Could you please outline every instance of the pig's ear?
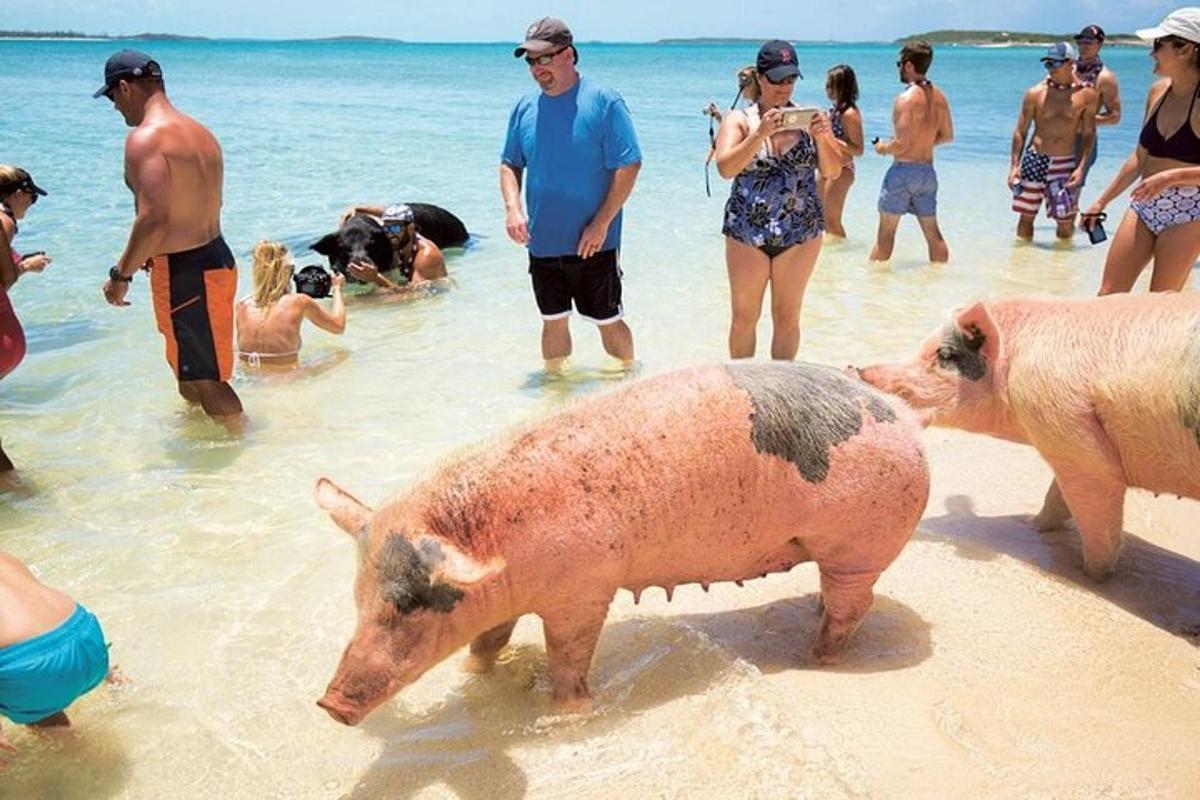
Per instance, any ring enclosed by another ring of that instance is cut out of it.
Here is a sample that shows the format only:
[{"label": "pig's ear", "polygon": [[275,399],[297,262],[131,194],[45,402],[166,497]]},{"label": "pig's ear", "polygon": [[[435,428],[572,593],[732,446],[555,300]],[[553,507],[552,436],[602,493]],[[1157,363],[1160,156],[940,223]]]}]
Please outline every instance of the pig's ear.
[{"label": "pig's ear", "polygon": [[336,246],[336,232],[326,235],[310,245],[310,249],[320,254],[328,256],[333,254]]},{"label": "pig's ear", "polygon": [[427,536],[421,536],[416,543],[417,548],[430,571],[431,584],[444,583],[460,588],[464,588],[478,583],[506,569],[506,562],[501,556],[495,556],[484,563],[443,539]]},{"label": "pig's ear", "polygon": [[982,354],[989,364],[994,364],[1000,352],[1000,333],[984,302],[980,301],[955,313],[955,324],[962,333],[967,347],[971,350]]},{"label": "pig's ear", "polygon": [[372,510],[352,495],[327,478],[321,477],[315,486],[315,495],[319,507],[328,512],[336,524],[347,533],[353,536],[358,536],[368,523]]}]

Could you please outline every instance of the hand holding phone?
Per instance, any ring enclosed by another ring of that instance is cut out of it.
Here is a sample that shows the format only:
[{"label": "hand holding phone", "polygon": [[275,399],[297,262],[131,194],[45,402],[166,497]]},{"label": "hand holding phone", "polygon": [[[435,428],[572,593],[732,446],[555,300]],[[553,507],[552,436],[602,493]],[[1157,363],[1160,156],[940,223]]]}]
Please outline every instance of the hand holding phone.
[{"label": "hand holding phone", "polygon": [[791,107],[780,109],[782,120],[779,130],[808,130],[816,116],[820,113],[819,109],[811,107]]}]

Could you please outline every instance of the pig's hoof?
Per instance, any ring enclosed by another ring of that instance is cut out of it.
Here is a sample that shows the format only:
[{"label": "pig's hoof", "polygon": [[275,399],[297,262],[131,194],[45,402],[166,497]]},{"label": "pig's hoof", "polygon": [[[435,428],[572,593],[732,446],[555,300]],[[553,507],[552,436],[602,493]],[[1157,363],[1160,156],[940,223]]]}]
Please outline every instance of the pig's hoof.
[{"label": "pig's hoof", "polygon": [[843,652],[840,648],[836,649],[829,647],[821,647],[819,646],[813,649],[813,655],[820,666],[831,666],[841,663]]},{"label": "pig's hoof", "polygon": [[1086,575],[1092,580],[1097,583],[1104,582],[1110,579],[1114,573],[1116,565],[1112,562],[1107,562],[1102,564],[1094,565],[1085,564],[1084,569]]},{"label": "pig's hoof", "polygon": [[1061,530],[1065,529],[1068,518],[1057,514],[1049,514],[1042,512],[1033,517],[1032,524],[1039,533],[1044,533]]},{"label": "pig's hoof", "polygon": [[493,669],[496,661],[496,656],[486,656],[473,653],[469,653],[462,666],[463,671],[467,673],[481,675],[490,673]]}]

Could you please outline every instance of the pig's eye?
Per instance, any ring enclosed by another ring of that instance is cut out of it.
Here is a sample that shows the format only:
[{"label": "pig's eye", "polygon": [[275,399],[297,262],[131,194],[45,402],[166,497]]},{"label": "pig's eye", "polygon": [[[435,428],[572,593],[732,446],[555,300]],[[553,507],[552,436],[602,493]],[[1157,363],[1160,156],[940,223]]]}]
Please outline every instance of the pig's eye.
[{"label": "pig's eye", "polygon": [[954,349],[947,347],[939,347],[937,354],[937,359],[940,366],[949,367],[955,364],[959,359],[959,353]]}]

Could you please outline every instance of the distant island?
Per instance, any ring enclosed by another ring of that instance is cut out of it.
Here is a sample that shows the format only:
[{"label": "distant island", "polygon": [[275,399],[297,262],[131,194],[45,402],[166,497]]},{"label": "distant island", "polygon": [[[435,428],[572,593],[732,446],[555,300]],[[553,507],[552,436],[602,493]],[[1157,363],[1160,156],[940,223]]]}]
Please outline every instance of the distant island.
[{"label": "distant island", "polygon": [[[897,43],[924,40],[932,44],[978,46],[1036,45],[1073,40],[1075,32],[1060,34],[985,30],[938,30],[915,34],[898,39]],[[1144,42],[1134,35],[1129,33],[1110,34],[1105,41],[1106,45],[1133,45],[1146,46]]]},{"label": "distant island", "polygon": [[339,36],[321,37],[305,41],[330,42],[347,42],[370,43],[404,43],[404,40],[386,37],[369,36],[361,35],[343,35]]},{"label": "distant island", "polygon": [[88,34],[75,31],[16,31],[0,30],[0,39],[55,39],[106,40],[110,39],[152,41],[207,41],[208,37],[182,35],[150,32],[128,35]]}]

